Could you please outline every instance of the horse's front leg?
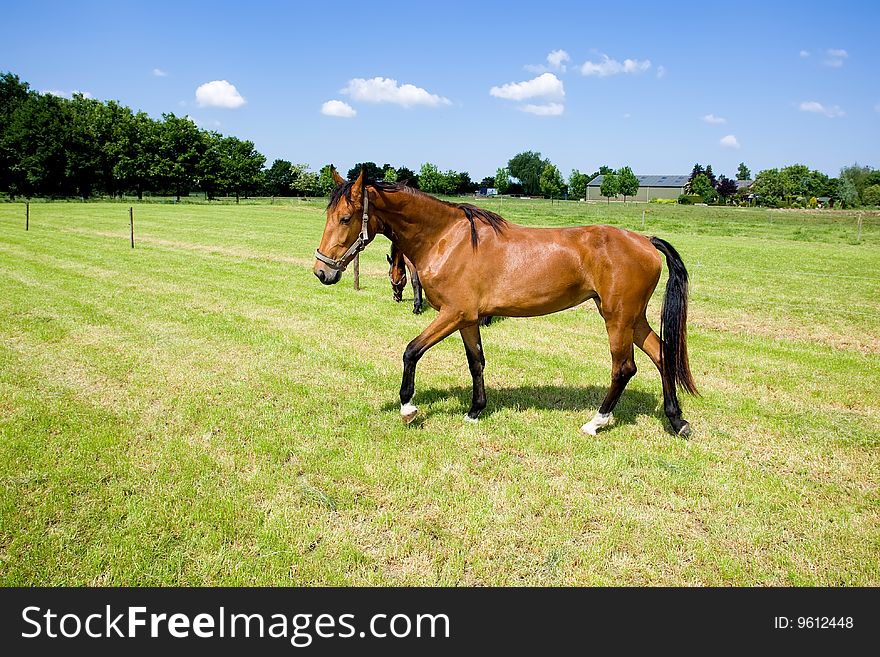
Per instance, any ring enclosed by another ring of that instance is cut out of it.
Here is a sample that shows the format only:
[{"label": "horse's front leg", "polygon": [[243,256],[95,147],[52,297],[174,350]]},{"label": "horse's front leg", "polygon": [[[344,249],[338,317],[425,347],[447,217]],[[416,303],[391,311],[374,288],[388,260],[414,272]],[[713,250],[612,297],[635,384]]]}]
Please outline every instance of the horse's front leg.
[{"label": "horse's front leg", "polygon": [[404,422],[408,424],[412,422],[417,413],[417,409],[412,403],[414,392],[415,372],[417,363],[427,350],[455,331],[473,323],[474,320],[468,320],[461,312],[442,310],[425,330],[408,344],[403,356],[403,374],[400,392],[401,410],[401,416]]},{"label": "horse's front leg", "polygon": [[413,314],[421,314],[423,304],[422,289],[418,273],[414,266],[410,266],[410,278],[413,290],[414,299]]}]

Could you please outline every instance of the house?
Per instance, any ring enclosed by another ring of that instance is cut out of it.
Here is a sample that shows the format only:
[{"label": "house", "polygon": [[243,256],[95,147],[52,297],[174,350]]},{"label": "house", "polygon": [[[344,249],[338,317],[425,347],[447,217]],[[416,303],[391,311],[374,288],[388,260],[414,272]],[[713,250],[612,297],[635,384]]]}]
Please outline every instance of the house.
[{"label": "house", "polygon": [[[653,199],[677,199],[684,191],[684,185],[688,182],[689,175],[638,175],[639,189],[635,196],[627,197],[628,200],[647,202]],[[600,174],[587,184],[585,200],[607,200],[599,193],[604,176]],[[615,200],[623,200],[623,197],[619,197]]]}]

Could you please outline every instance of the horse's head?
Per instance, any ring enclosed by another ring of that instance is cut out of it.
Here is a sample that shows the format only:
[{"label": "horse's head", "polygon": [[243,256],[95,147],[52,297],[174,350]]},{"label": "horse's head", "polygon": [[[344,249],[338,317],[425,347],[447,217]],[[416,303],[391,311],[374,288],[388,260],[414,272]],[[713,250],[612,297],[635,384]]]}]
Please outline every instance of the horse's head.
[{"label": "horse's head", "polygon": [[334,168],[332,174],[337,186],[332,195],[327,210],[327,220],[320,244],[315,253],[316,260],[313,271],[323,284],[328,285],[338,282],[342,273],[356,254],[363,250],[376,234],[370,234],[368,212],[369,203],[368,192],[365,186],[363,169],[355,182],[348,182],[339,175]]},{"label": "horse's head", "polygon": [[398,249],[392,247],[392,254],[386,256],[389,264],[389,276],[393,293],[393,297],[396,302],[402,301],[403,292],[407,283],[407,275],[403,255]]}]

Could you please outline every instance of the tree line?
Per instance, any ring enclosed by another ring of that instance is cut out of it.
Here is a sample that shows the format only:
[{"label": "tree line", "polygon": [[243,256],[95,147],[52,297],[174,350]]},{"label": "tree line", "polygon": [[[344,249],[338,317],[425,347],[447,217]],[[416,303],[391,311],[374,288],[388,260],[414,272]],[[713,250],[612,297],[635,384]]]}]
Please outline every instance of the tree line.
[{"label": "tree line", "polygon": [[167,112],[160,121],[113,101],[102,102],[77,93],[70,99],[33,91],[13,73],[0,74],[0,190],[13,198],[17,196],[88,197],[99,193],[114,196],[129,192],[141,197],[146,192],[175,194],[178,198],[197,187],[209,198],[221,193],[239,195],[253,193],[260,187],[265,157],[256,150],[252,142],[198,128],[191,119]]},{"label": "tree line", "polygon": [[[329,164],[316,173],[306,165],[278,158],[267,168],[266,159],[249,141],[199,128],[189,117],[165,113],[159,121],[113,101],[102,102],[76,93],[69,99],[34,91],[14,73],[0,73],[0,192],[9,196],[88,197],[96,195],[151,194],[183,196],[197,189],[209,199],[222,195],[325,196],[334,186]],[[418,170],[371,162],[357,163],[347,174],[352,180],[363,168],[370,179],[404,183],[432,194],[471,194],[482,188],[493,188],[502,194],[584,199],[588,183],[599,175],[604,176],[600,191],[606,198],[635,196],[640,186],[630,166],[613,169],[605,165],[589,175],[574,168],[566,180],[556,165],[536,151],[526,151],[516,154],[493,175],[474,182],[468,172],[444,171],[432,163],[423,163]],[[681,202],[732,203],[750,193],[753,201],[767,206],[814,205],[824,196],[848,207],[880,204],[880,171],[857,165],[844,168],[836,179],[799,164],[759,172],[748,190],[722,174],[716,177],[711,166],[694,165]],[[750,171],[741,162],[736,180],[749,180]]]}]

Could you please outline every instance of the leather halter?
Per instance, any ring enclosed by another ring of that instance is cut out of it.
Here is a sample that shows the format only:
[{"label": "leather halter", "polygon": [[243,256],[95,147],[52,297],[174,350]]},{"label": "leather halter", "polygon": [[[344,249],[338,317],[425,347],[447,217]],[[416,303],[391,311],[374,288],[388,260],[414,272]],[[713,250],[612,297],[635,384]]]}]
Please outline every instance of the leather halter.
[{"label": "leather halter", "polygon": [[365,249],[369,240],[368,233],[369,224],[368,209],[368,192],[365,185],[364,191],[363,202],[362,227],[359,235],[355,241],[339,259],[335,260],[321,253],[319,249],[315,249],[315,258],[328,265],[332,270],[344,271],[353,258],[357,254]]}]

